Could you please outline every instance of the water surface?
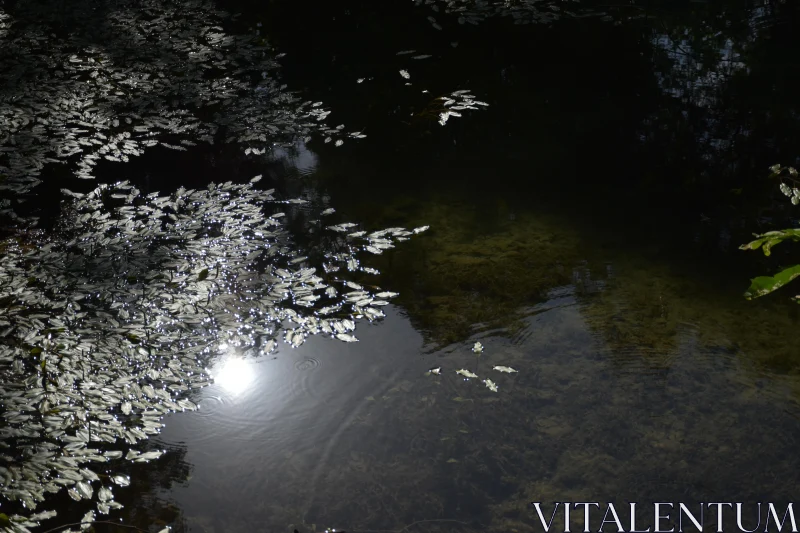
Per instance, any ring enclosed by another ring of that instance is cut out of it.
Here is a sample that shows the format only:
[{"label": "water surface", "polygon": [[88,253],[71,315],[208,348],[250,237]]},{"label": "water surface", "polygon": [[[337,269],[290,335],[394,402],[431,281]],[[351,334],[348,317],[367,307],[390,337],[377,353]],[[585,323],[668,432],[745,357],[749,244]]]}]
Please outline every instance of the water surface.
[{"label": "water surface", "polygon": [[[398,291],[382,320],[358,323],[357,344],[311,335],[297,348],[284,343],[262,355],[233,344],[215,345],[208,361],[216,383],[192,394],[200,410],[168,414],[154,445],[168,452],[158,461],[132,467],[132,486],[118,495],[125,524],[198,532],[356,531],[433,532],[539,532],[531,501],[792,502],[796,497],[798,418],[798,313],[787,292],[749,303],[742,296],[750,278],[793,260],[790,244],[768,261],[736,249],[754,232],[790,225],[794,215],[766,177],[770,164],[795,162],[800,139],[797,125],[795,7],[735,3],[670,5],[655,2],[616,9],[586,4],[516,3],[474,11],[481,3],[431,1],[382,4],[348,1],[328,4],[235,2],[225,6],[244,15],[226,22],[228,31],[264,38],[283,53],[281,82],[331,111],[326,132],[309,126],[324,113],[289,99],[275,109],[256,98],[198,123],[204,135],[223,123],[244,137],[228,143],[200,144],[179,152],[155,147],[127,163],[101,162],[94,171],[101,182],[129,179],[147,193],[264,176],[261,185],[309,202],[287,210],[293,246],[310,250],[312,261],[333,247],[313,222],[322,209],[335,208],[330,224],[357,221],[360,229],[431,226],[428,231],[360,263],[381,273],[356,280],[371,289]],[[303,131],[276,146],[246,136],[291,113],[303,114]],[[442,99],[462,90],[487,104],[441,121]],[[86,188],[73,178],[44,175],[38,196],[56,202],[63,183]],[[455,373],[462,368],[478,374],[471,380]],[[492,370],[497,365],[515,368],[516,374]],[[278,83],[265,83],[263,91],[280,91]],[[253,121],[248,106],[262,113]]]}]

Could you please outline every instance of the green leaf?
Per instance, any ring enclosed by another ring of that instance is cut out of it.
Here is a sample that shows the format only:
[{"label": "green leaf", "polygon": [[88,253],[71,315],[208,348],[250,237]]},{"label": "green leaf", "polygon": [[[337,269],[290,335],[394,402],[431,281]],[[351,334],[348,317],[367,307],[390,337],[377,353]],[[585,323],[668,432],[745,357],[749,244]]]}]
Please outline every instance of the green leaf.
[{"label": "green leaf", "polygon": [[41,347],[34,347],[34,348],[30,350],[30,354],[33,355],[37,355],[41,353],[43,351]]},{"label": "green leaf", "polygon": [[4,513],[0,513],[0,527],[10,527],[11,523],[8,516]]},{"label": "green leaf", "polygon": [[785,285],[800,275],[800,265],[796,265],[780,272],[773,277],[765,276],[757,277],[751,280],[751,285],[744,294],[745,298],[749,300],[763,296],[772,292]]},{"label": "green leaf", "polygon": [[759,238],[759,239],[749,242],[751,243],[744,244],[739,247],[742,250],[755,250],[761,247],[761,246],[767,239],[763,238]]},{"label": "green leaf", "polygon": [[198,277],[198,281],[202,281],[206,279],[208,277],[209,273],[208,269],[204,269],[199,273]]},{"label": "green leaf", "polygon": [[740,246],[740,249],[745,250],[755,250],[763,246],[763,251],[766,256],[770,256],[772,247],[787,239],[790,239],[796,241],[800,240],[800,228],[796,229],[788,229],[777,231],[771,231],[761,235],[756,235],[757,239],[749,243]]}]

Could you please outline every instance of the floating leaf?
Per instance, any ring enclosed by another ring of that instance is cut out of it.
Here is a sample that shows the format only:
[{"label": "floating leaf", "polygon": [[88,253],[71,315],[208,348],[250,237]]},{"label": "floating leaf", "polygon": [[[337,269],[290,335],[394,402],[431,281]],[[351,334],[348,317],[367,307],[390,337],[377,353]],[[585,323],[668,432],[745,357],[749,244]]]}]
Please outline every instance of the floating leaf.
[{"label": "floating leaf", "polygon": [[82,530],[85,530],[91,527],[91,523],[94,522],[94,512],[92,511],[88,511],[83,517],[81,521],[81,526],[80,526]]},{"label": "floating leaf", "polygon": [[111,490],[105,487],[101,487],[98,491],[98,498],[100,502],[105,502],[113,500],[113,494]]},{"label": "floating leaf", "polygon": [[130,485],[130,479],[128,476],[122,475],[115,475],[111,477],[111,480],[116,484],[123,487]]},{"label": "floating leaf", "polygon": [[83,498],[87,499],[91,499],[93,494],[93,490],[91,486],[87,483],[83,481],[79,481],[74,485],[75,489]]},{"label": "floating leaf", "polygon": [[165,452],[159,451],[151,451],[140,454],[137,458],[132,459],[136,462],[145,462],[159,458]]}]

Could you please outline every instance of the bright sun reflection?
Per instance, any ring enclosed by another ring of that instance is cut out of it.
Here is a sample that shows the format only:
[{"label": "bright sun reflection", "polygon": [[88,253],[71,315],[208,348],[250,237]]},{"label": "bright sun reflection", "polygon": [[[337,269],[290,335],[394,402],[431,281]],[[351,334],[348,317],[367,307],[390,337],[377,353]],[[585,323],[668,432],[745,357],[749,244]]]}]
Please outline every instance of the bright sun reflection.
[{"label": "bright sun reflection", "polygon": [[252,366],[242,358],[234,355],[226,358],[212,373],[215,383],[222,387],[227,391],[231,393],[240,393],[245,391],[253,381],[254,375]]}]

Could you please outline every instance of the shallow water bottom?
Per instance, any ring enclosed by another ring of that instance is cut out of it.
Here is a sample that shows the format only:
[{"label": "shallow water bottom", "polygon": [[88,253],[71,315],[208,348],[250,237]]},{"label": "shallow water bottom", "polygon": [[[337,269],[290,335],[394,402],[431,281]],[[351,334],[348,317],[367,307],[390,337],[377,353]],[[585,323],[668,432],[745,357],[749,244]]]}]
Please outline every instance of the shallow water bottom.
[{"label": "shallow water bottom", "polygon": [[[681,502],[793,500],[797,475],[798,407],[792,399],[793,380],[754,370],[737,350],[706,342],[692,324],[680,325],[670,346],[610,336],[595,325],[599,300],[576,297],[574,286],[554,290],[549,300],[529,310],[514,331],[483,332],[466,342],[428,351],[406,316],[392,308],[383,323],[361,329],[357,345],[313,339],[299,348],[279,351],[274,359],[241,362],[215,369],[225,379],[207,390],[199,412],[172,416],[161,438],[167,443],[189,445],[185,460],[193,465],[190,480],[170,493],[184,513],[191,532],[269,532],[334,528],[351,531],[540,531],[541,524],[529,502]],[[519,373],[502,373],[491,369],[497,365],[512,366]],[[466,380],[454,371],[464,368],[480,376]],[[475,339],[485,346],[480,357],[470,350]],[[490,378],[499,390],[492,393],[481,380]],[[441,375],[425,375],[427,369],[442,366]]]}]

